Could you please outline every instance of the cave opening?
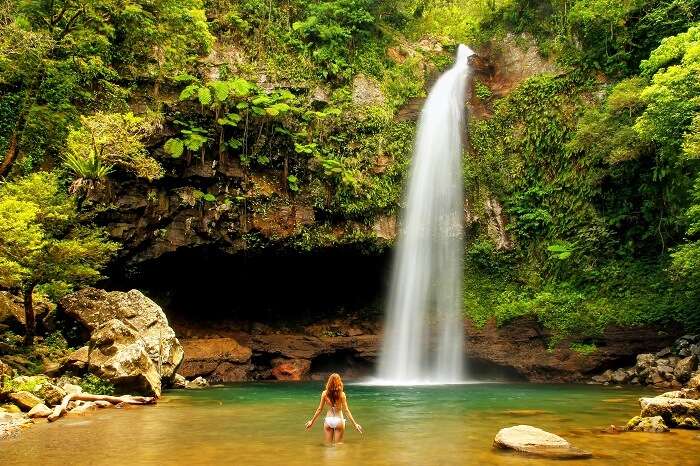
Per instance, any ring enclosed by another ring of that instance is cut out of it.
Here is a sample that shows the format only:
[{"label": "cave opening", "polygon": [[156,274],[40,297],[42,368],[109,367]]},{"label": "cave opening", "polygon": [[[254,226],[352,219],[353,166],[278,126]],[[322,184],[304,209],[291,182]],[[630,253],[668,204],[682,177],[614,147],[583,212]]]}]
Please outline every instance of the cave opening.
[{"label": "cave opening", "polygon": [[217,248],[200,247],[178,250],[142,264],[128,272],[122,271],[109,286],[120,289],[139,288],[163,307],[169,318],[177,321],[200,322],[225,321],[256,322],[297,327],[324,319],[353,317],[360,319],[375,320],[381,318],[388,271],[388,253],[364,254],[352,248],[334,248],[307,254],[277,251],[248,254],[229,254]]}]

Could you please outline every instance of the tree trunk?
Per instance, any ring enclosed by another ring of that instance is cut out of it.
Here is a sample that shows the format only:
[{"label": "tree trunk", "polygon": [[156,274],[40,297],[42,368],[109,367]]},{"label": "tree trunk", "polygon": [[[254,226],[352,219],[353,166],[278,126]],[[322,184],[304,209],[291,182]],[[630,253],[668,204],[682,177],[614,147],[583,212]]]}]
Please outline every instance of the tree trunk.
[{"label": "tree trunk", "polygon": [[0,176],[4,176],[9,169],[12,165],[16,157],[18,152],[17,137],[17,132],[13,131],[5,156],[0,166]]},{"label": "tree trunk", "polygon": [[25,331],[24,345],[27,346],[33,345],[36,327],[35,315],[33,305],[33,292],[35,285],[31,283],[24,291]]}]

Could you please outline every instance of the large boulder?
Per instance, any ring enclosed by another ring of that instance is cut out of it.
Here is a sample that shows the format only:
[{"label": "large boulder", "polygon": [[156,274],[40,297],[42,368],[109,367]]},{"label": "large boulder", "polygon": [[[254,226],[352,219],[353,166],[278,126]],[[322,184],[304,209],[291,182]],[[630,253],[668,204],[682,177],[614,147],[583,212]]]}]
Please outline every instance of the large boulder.
[{"label": "large boulder", "polygon": [[122,391],[135,392],[146,395],[160,396],[161,390],[161,379],[156,366],[147,352],[145,342],[134,330],[118,319],[111,319],[104,323],[93,332],[90,343],[89,364],[89,371],[110,382]]},{"label": "large boulder", "polygon": [[110,292],[101,289],[87,288],[62,298],[61,305],[66,313],[82,323],[90,332],[94,332],[99,326],[112,319],[117,319],[133,329],[140,337],[144,343],[146,352],[155,365],[158,372],[166,380],[171,380],[183,359],[183,350],[161,307],[137,290],[125,292],[114,291]]},{"label": "large boulder", "polygon": [[642,417],[654,417],[659,416],[664,419],[665,424],[671,427],[682,427],[689,426],[694,424],[693,420],[700,420],[700,400],[694,399],[695,395],[694,391],[684,391],[682,390],[650,398],[640,398],[641,414]]},{"label": "large boulder", "polygon": [[495,448],[510,450],[531,455],[552,458],[564,459],[571,458],[588,458],[592,456],[591,452],[584,451],[573,446],[566,440],[561,437],[538,428],[527,425],[518,425],[511,427],[502,429],[497,433],[493,444]]}]

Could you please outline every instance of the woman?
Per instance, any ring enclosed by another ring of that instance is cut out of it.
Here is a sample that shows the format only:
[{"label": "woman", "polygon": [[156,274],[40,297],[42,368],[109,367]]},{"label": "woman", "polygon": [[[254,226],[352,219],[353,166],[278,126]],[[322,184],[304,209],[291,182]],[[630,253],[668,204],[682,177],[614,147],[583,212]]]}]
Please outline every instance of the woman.
[{"label": "woman", "polygon": [[329,376],[324,392],[322,392],[319,405],[315,412],[313,417],[306,424],[307,431],[311,428],[326,404],[330,407],[324,421],[325,442],[330,443],[341,443],[342,441],[345,429],[345,420],[343,416],[343,412],[347,413],[348,417],[358,432],[363,433],[362,427],[356,423],[349,409],[346,396],[343,390],[343,383],[339,374],[334,373]]}]

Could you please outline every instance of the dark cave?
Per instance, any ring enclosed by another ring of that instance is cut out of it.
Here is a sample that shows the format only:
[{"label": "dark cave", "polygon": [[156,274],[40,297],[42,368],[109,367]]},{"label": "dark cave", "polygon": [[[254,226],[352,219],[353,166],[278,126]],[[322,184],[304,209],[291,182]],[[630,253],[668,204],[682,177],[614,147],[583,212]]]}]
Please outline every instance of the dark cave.
[{"label": "dark cave", "polygon": [[289,324],[298,326],[325,318],[341,317],[350,315],[373,320],[380,318],[388,276],[389,254],[371,255],[363,254],[353,249],[330,249],[307,254],[273,251],[265,253],[230,255],[218,249],[202,247],[173,252],[143,264],[128,273],[123,272],[108,284],[109,288],[120,289],[138,288],[161,305],[170,317],[192,321],[207,321],[226,320]]}]

